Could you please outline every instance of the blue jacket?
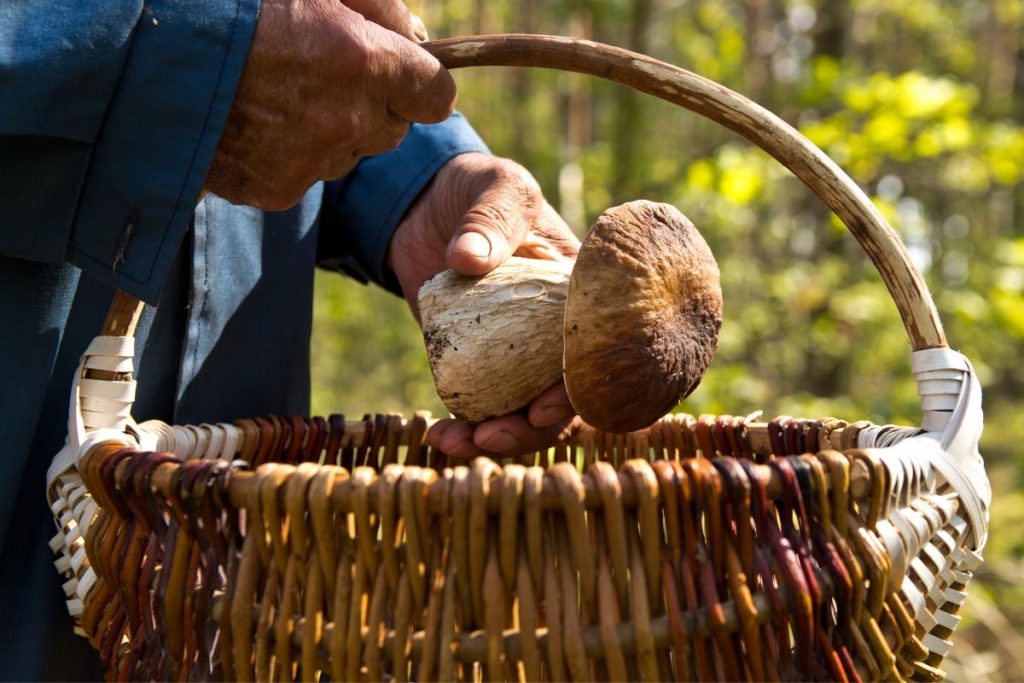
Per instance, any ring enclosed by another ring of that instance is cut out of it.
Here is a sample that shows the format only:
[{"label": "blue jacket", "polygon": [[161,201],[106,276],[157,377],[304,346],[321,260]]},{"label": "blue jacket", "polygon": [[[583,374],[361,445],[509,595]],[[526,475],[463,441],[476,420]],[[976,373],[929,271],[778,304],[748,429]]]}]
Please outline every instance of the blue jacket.
[{"label": "blue jacket", "polygon": [[458,153],[487,149],[460,115],[436,126],[416,126],[396,151],[364,161],[344,179],[316,186],[289,212],[266,213],[210,196],[195,206],[228,112],[254,30],[259,0],[79,0],[71,3],[22,0],[0,3],[0,440],[0,649],[0,679],[87,678],[97,675],[87,641],[73,635],[46,541],[54,529],[44,498],[44,472],[65,438],[70,379],[85,345],[98,331],[115,287],[146,300],[148,305],[138,332],[136,419],[160,418],[181,423],[228,420],[257,414],[308,412],[311,300],[314,265],[323,265],[398,290],[382,261],[391,232],[437,169]]}]

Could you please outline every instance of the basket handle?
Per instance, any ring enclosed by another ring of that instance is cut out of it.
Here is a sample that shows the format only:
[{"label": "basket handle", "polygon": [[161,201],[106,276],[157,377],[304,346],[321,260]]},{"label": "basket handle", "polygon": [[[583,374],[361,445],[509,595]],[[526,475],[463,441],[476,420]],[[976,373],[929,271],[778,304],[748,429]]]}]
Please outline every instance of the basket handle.
[{"label": "basket handle", "polygon": [[[683,69],[637,53],[591,41],[544,35],[505,34],[444,39],[420,44],[449,69],[471,66],[531,66],[590,74],[666,100],[700,114],[742,135],[785,165],[839,216],[875,265],[899,311],[913,350],[948,347],[936,308],[919,270],[913,265],[900,238],[857,184],[813,143],[770,111],[721,85]],[[102,334],[131,337],[141,304],[127,295],[116,296]]]},{"label": "basket handle", "polygon": [[735,131],[773,156],[797,176],[840,217],[878,269],[901,315],[913,350],[947,347],[939,316],[921,274],[911,262],[902,241],[858,185],[825,154],[798,131],[761,106],[719,84],[680,68],[628,50],[584,40],[542,35],[506,34],[445,39],[420,44],[449,69],[470,66],[519,66],[542,67],[597,76],[684,107]]}]

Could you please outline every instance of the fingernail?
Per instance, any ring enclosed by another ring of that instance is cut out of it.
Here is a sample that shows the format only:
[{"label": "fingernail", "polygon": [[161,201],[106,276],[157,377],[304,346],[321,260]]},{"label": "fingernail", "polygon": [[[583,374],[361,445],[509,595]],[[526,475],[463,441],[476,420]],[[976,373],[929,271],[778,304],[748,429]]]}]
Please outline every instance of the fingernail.
[{"label": "fingernail", "polygon": [[532,423],[532,427],[541,428],[551,426],[563,420],[569,416],[570,412],[566,406],[562,405],[552,405],[543,409],[537,414],[536,418]]},{"label": "fingernail", "polygon": [[501,453],[515,449],[519,444],[519,440],[513,435],[506,431],[502,430],[497,432],[487,439],[481,446],[485,450]]},{"label": "fingernail", "polygon": [[413,33],[418,42],[425,42],[429,37],[427,29],[422,19],[417,14],[410,14],[410,22]]},{"label": "fingernail", "polygon": [[491,244],[484,235],[476,232],[467,232],[459,236],[455,242],[452,249],[452,253],[461,253],[477,259],[485,260],[490,256],[491,250]]}]

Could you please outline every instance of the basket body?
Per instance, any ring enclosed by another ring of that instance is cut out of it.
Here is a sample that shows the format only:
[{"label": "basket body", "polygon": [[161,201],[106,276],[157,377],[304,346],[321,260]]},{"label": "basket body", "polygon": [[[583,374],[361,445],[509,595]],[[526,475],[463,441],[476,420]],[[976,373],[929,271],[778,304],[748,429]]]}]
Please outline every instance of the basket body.
[{"label": "basket body", "polygon": [[856,184],[816,147],[775,116],[719,84],[647,57],[586,41],[537,36],[487,36],[425,44],[447,67],[478,65],[542,66],[598,75],[703,114],[760,145],[799,177],[842,219],[877,267],[907,327],[923,411],[922,429],[839,421],[668,416],[642,432],[616,436],[585,429],[557,448],[514,462],[453,462],[423,447],[428,417],[379,416],[352,423],[340,418],[263,418],[222,425],[176,426],[132,422],[132,332],[139,308],[114,303],[103,332],[86,351],[72,391],[68,442],[50,467],[47,494],[59,530],[52,543],[71,614],[98,651],[112,679],[343,680],[417,679],[628,680],[936,679],[987,535],[990,489],[977,448],[982,426],[980,389],[968,359],[948,349],[935,306],[898,236]]},{"label": "basket body", "polygon": [[[271,418],[185,428],[145,422],[138,430],[155,434],[154,451],[144,452],[114,440],[96,443],[57,488],[75,492],[79,476],[98,505],[77,536],[89,560],[68,570],[89,584],[80,614],[80,625],[116,678],[260,680],[280,679],[459,680],[727,679],[731,680],[940,678],[939,666],[977,555],[967,550],[970,526],[923,459],[915,469],[871,450],[847,448],[871,425],[780,418],[757,430],[740,418],[668,416],[644,432],[616,436],[585,430],[565,446],[502,465],[483,458],[459,465],[421,446],[427,420],[380,416],[355,429],[335,415],[332,419]],[[905,465],[909,474],[893,487],[893,469]],[[64,503],[81,509],[89,493]]]}]

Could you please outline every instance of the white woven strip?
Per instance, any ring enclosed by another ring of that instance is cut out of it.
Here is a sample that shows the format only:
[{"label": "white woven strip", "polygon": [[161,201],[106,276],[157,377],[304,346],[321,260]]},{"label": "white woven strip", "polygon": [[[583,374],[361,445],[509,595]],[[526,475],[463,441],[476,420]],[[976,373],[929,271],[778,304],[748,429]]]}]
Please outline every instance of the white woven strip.
[{"label": "white woven strip", "polygon": [[973,577],[971,573],[960,570],[954,568],[952,571],[953,577],[953,582],[963,585],[967,585]]},{"label": "white woven strip", "polygon": [[963,604],[967,597],[966,592],[957,590],[951,587],[947,587],[943,594],[946,601],[958,606]]},{"label": "white woven strip", "polygon": [[958,395],[962,382],[962,372],[958,378],[950,378],[942,377],[931,379],[924,379],[918,378],[919,386],[919,396],[923,397],[928,396],[946,394]]},{"label": "white woven strip", "polygon": [[51,503],[50,508],[52,513],[55,518],[59,517],[63,510],[67,505],[66,497],[61,496],[58,497]]},{"label": "white woven strip", "polygon": [[134,356],[135,341],[133,336],[97,336],[91,340],[83,356],[116,356],[129,358]]},{"label": "white woven strip", "polygon": [[[957,515],[955,524],[950,520],[957,539],[962,539],[965,532],[970,532],[970,537],[963,541],[973,548],[980,550],[988,536],[988,507],[991,495],[985,470],[977,451],[977,442],[966,441],[957,435],[926,433],[903,440],[878,453],[885,454],[886,458],[927,460],[937,476],[949,484],[956,494],[961,512],[971,523]],[[962,423],[958,421],[949,422],[950,429]],[[951,449],[963,449],[958,454]],[[950,445],[943,443],[948,437]]]},{"label": "white woven strip", "polygon": [[241,430],[233,424],[221,423],[218,425],[225,431],[225,438],[223,446],[218,456],[222,460],[230,461],[234,459],[239,449],[239,444],[242,434]]},{"label": "white woven strip", "polygon": [[963,568],[972,572],[978,568],[983,560],[982,554],[969,549],[965,549],[964,556],[965,554],[965,561],[963,564]]},{"label": "white woven strip", "polygon": [[128,421],[127,417],[99,412],[85,411],[81,411],[84,426],[89,430],[106,429],[121,431],[127,426]]},{"label": "white woven strip", "polygon": [[962,618],[957,614],[953,614],[939,609],[935,614],[938,625],[951,631],[955,630]]},{"label": "white woven strip", "polygon": [[87,503],[84,511],[80,519],[79,524],[83,535],[87,534],[89,527],[94,519],[98,509],[98,504],[90,497]]},{"label": "white woven strip", "polygon": [[943,415],[932,417],[938,417],[946,422],[938,429],[928,429],[928,431],[939,431],[943,430],[954,412],[950,407],[950,394],[944,392],[943,394],[925,395],[921,396],[922,409],[927,413],[937,412]]},{"label": "white woven strip", "polygon": [[108,356],[91,356],[86,367],[93,370],[99,370],[107,372],[127,374],[133,372],[133,359],[130,357]]},{"label": "white woven strip", "polygon": [[[952,583],[956,580],[956,576],[952,569],[951,562],[949,558],[943,556],[933,543],[928,543],[922,549],[922,554],[926,556],[928,560],[942,578],[948,584]],[[918,557],[916,561],[921,561]]]},{"label": "white woven strip", "polygon": [[949,584],[936,584],[929,593],[928,596],[932,603],[940,606],[945,604],[945,591]]},{"label": "white woven strip", "polygon": [[82,547],[78,548],[72,556],[71,561],[71,569],[77,574],[79,570],[87,561],[87,557],[84,545]]},{"label": "white woven strip", "polygon": [[949,651],[952,646],[952,642],[940,638],[931,634],[926,634],[921,640],[922,644],[931,652],[944,657]]},{"label": "white woven strip", "polygon": [[89,591],[97,581],[97,575],[95,571],[91,566],[84,573],[78,584],[76,591],[77,597],[84,601],[87,596]]},{"label": "white woven strip", "polygon": [[195,445],[195,435],[189,430],[182,426],[172,426],[175,437],[175,442],[173,452],[176,455],[184,459],[190,457]]},{"label": "white woven strip", "polygon": [[[129,372],[134,354],[134,337],[99,336],[93,339],[83,356],[73,381],[69,411],[69,443],[76,448],[81,445],[89,431],[96,429],[111,429],[123,432],[130,422],[130,404],[135,400],[135,381],[114,381],[98,380],[82,377],[88,369],[105,370],[115,369],[122,372]],[[127,409],[121,407],[115,408],[112,415],[106,415],[107,407],[97,408],[97,404],[83,405],[83,398],[111,399],[128,405]]]},{"label": "white woven strip", "polygon": [[63,549],[64,541],[64,536],[62,532],[58,532],[49,540],[49,545],[51,552],[55,554],[59,552]]},{"label": "white woven strip", "polygon": [[164,422],[159,420],[151,420],[135,425],[134,429],[138,436],[141,450],[165,452],[172,451],[174,447],[174,430]]},{"label": "white woven strip", "polygon": [[87,496],[78,502],[73,511],[76,523],[80,526],[86,515],[86,510],[91,500],[91,496]]},{"label": "white woven strip", "polygon": [[91,396],[81,396],[81,405],[83,412],[98,413],[108,413],[123,418],[129,417],[133,403],[129,399],[128,401]]},{"label": "white woven strip", "polygon": [[945,529],[941,529],[934,534],[933,543],[935,543],[939,550],[946,557],[952,558],[953,553],[957,546],[956,542],[952,535]]},{"label": "white woven strip", "polygon": [[81,501],[88,493],[87,489],[83,482],[79,481],[70,489],[67,498],[68,504],[73,510],[76,516],[80,513],[80,509],[76,509]]},{"label": "white woven strip", "polygon": [[909,576],[904,576],[902,581],[901,592],[904,598],[916,620],[926,631],[931,629],[935,624],[934,620],[927,611],[925,598],[921,591],[914,584]]},{"label": "white woven strip", "polygon": [[911,366],[918,383],[918,393],[922,400],[923,414],[923,427],[930,432],[943,432],[953,417],[953,412],[959,404],[963,385],[967,384],[967,376],[970,371],[967,359],[957,352],[947,348],[919,350],[911,354]]},{"label": "white woven strip", "polygon": [[891,561],[891,569],[887,588],[888,592],[894,592],[900,589],[906,571],[907,561],[907,552],[904,539],[898,529],[887,518],[878,520],[875,527],[875,532],[886,549]]},{"label": "white woven strip", "polygon": [[184,456],[186,459],[199,458],[204,457],[207,452],[210,439],[210,433],[206,428],[192,425],[189,425],[185,427],[195,436],[195,443],[190,453]]}]

